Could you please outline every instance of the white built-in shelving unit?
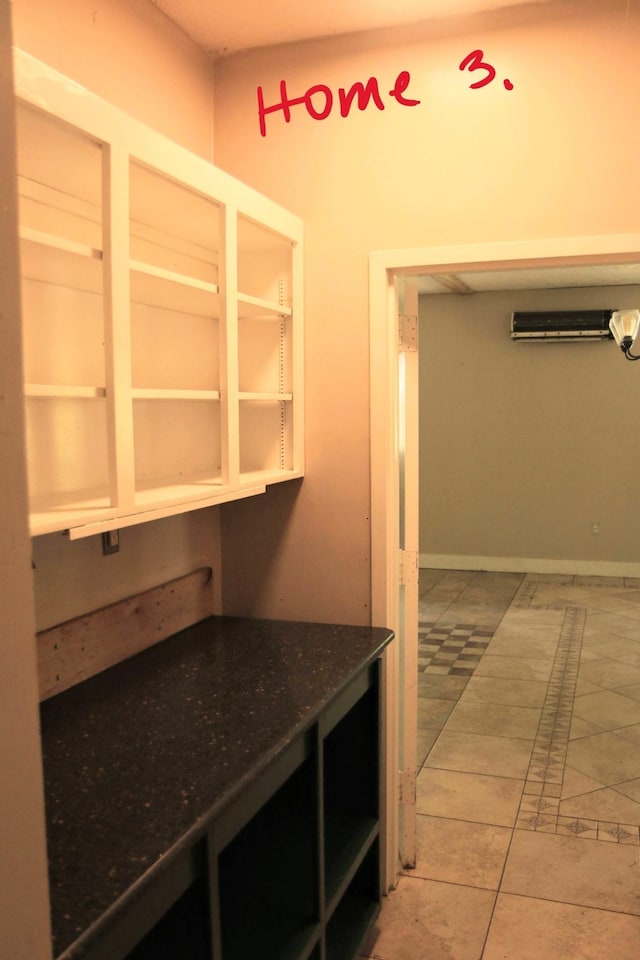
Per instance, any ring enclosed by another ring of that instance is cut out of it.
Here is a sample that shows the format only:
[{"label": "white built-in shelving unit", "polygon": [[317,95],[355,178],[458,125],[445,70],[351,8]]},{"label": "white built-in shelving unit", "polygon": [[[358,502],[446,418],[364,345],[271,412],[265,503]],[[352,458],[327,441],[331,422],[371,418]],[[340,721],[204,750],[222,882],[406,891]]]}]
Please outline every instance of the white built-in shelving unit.
[{"label": "white built-in shelving unit", "polygon": [[26,54],[16,50],[19,220],[20,224],[27,449],[32,535],[65,530],[74,538],[264,492],[268,484],[303,476],[302,223],[291,213]]}]

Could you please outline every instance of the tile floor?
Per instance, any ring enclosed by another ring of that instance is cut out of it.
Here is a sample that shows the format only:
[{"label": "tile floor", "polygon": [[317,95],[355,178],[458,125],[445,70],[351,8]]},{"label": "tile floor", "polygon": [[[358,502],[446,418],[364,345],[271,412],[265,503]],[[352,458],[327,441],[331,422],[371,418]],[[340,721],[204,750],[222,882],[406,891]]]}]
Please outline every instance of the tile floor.
[{"label": "tile floor", "polygon": [[418,835],[416,869],[403,871],[396,889],[385,899],[375,937],[363,956],[382,960],[639,960],[640,952],[640,579],[423,570],[420,578]]}]

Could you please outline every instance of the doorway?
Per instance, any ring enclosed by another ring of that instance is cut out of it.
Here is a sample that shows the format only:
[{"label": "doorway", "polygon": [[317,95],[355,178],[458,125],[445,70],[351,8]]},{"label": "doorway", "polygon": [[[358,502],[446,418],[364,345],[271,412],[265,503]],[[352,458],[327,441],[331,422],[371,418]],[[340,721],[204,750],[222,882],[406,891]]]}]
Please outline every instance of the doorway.
[{"label": "doorway", "polygon": [[[399,862],[410,863],[415,857],[415,837],[401,825],[412,820],[400,815],[401,807],[415,807],[415,792],[407,788],[416,772],[402,768],[402,758],[415,757],[416,731],[411,724],[398,720],[415,715],[416,682],[412,672],[417,658],[417,632],[403,630],[406,619],[401,587],[400,536],[398,520],[402,497],[405,509],[417,512],[417,502],[408,502],[418,496],[417,486],[403,487],[399,438],[406,411],[401,409],[399,316],[401,312],[396,281],[398,277],[417,277],[436,274],[443,277],[466,273],[485,273],[566,267],[595,269],[604,265],[636,263],[640,258],[640,235],[632,234],[461,246],[380,251],[370,254],[370,350],[372,593],[372,623],[392,627],[398,639],[387,655],[385,689],[385,726],[386,812],[385,883],[388,890],[395,884]],[[407,370],[404,366],[404,396],[417,396],[417,383],[406,382]],[[408,366],[409,376],[417,375],[417,364]]]}]

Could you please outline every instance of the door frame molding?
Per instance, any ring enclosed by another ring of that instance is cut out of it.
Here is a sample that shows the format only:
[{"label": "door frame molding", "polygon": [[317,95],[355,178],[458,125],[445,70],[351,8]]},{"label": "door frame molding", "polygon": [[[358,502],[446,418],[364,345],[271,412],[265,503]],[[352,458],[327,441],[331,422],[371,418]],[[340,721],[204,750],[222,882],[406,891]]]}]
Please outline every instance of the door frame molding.
[{"label": "door frame molding", "polygon": [[[486,271],[561,266],[587,266],[640,261],[640,233],[570,237],[372,251],[369,256],[370,376],[371,611],[373,625],[399,630],[398,589],[399,581],[398,526],[399,495],[398,464],[398,307],[395,289],[395,276],[416,276],[434,271],[441,273],[475,270]],[[383,881],[386,891],[395,886],[401,854],[398,802],[400,787],[399,757],[400,715],[404,682],[399,644],[393,642],[386,652],[383,694],[384,728],[383,759],[385,774]]]}]

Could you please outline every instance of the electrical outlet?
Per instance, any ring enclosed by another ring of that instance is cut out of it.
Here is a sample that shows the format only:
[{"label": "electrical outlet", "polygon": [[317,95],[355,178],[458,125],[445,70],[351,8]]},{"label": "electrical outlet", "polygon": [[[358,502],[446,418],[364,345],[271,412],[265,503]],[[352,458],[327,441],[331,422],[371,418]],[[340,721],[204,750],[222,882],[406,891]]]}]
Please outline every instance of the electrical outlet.
[{"label": "electrical outlet", "polygon": [[599,535],[600,533],[600,526],[599,522],[595,521],[592,524],[591,529],[592,535]]},{"label": "electrical outlet", "polygon": [[119,551],[119,530],[112,530],[114,531],[109,531],[102,534],[102,543],[103,555],[108,555],[116,553]]}]

